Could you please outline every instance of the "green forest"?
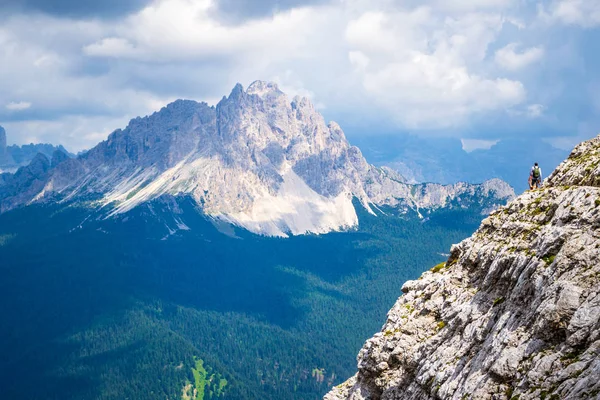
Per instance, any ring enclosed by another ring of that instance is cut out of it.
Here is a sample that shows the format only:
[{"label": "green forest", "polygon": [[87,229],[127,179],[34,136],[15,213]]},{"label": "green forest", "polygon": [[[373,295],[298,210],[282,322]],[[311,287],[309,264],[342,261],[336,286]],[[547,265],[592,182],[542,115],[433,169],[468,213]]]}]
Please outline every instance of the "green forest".
[{"label": "green forest", "polygon": [[[356,373],[356,355],[365,340],[379,330],[403,283],[444,260],[450,246],[473,233],[481,218],[480,211],[459,209],[436,213],[423,220],[385,208],[376,216],[360,211],[358,228],[349,232],[299,236],[285,239],[262,237],[222,224],[200,213],[191,199],[157,200],[118,217],[106,219],[79,205],[31,206],[0,215],[0,304],[3,310],[0,331],[0,398],[13,399],[320,399],[330,388]],[[190,230],[173,229],[183,220]]]}]

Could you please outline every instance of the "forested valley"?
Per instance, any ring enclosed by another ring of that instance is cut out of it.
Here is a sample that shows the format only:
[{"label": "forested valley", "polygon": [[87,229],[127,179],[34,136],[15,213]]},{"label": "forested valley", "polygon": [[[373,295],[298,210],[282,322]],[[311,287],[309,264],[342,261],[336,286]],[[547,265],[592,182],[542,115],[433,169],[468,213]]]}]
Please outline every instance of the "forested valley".
[{"label": "forested valley", "polygon": [[366,339],[379,330],[386,313],[400,294],[402,284],[443,260],[450,247],[472,233],[481,220],[480,210],[453,209],[433,214],[423,219],[411,214],[399,215],[392,209],[379,210],[376,216],[361,210],[359,228],[348,232],[280,238],[260,237],[213,220],[201,214],[191,200],[185,198],[151,202],[117,218],[90,217],[88,208],[63,204],[31,206],[0,215],[0,304],[3,310],[0,328],[0,398],[15,399],[316,399],[354,373],[356,366],[355,356]]}]

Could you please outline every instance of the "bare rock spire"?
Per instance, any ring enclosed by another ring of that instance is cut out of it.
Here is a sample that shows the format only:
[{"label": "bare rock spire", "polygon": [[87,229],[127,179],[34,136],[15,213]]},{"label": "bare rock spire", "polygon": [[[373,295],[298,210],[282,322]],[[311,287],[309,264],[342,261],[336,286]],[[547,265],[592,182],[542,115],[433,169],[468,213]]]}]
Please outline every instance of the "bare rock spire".
[{"label": "bare rock spire", "polygon": [[1,125],[0,128],[0,160],[4,154],[5,155],[7,151],[6,146],[7,148],[6,134],[5,130]]},{"label": "bare rock spire", "polygon": [[0,166],[10,164],[12,164],[12,159],[7,149],[7,142],[5,129],[1,126],[0,127]]}]

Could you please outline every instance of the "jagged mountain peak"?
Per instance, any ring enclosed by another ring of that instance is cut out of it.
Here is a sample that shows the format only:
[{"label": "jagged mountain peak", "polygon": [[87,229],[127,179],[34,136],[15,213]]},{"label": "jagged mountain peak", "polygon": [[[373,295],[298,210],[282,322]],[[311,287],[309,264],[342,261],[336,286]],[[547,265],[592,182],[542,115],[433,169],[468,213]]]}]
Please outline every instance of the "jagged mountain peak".
[{"label": "jagged mountain peak", "polygon": [[278,100],[284,103],[290,103],[288,100],[287,95],[281,91],[276,83],[258,80],[250,84],[246,90],[241,83],[237,83],[231,91],[229,96],[225,96],[217,105],[217,109],[227,104],[243,102],[245,103],[260,102],[260,101],[270,103],[276,102]]},{"label": "jagged mountain peak", "polygon": [[600,393],[600,258],[600,189],[595,168],[600,164],[600,136],[578,145],[571,155],[550,177],[542,189],[528,191],[486,218],[473,236],[452,247],[449,259],[426,272],[417,280],[406,282],[402,289],[403,294],[391,310],[381,331],[366,342],[358,355],[358,374],[325,396],[326,400],[429,399],[509,399],[531,400],[545,398],[570,399],[597,398]]},{"label": "jagged mountain peak", "polygon": [[40,167],[47,168],[50,166],[50,162],[49,158],[45,155],[41,153],[37,153],[29,165],[29,167],[34,168]]},{"label": "jagged mountain peak", "polygon": [[291,100],[273,83],[256,81],[245,91],[239,84],[215,107],[189,100],[178,100],[147,117],[132,119],[126,128],[114,131],[107,139],[76,159],[53,164],[50,173],[44,176],[45,186],[34,195],[28,190],[15,197],[13,191],[0,192],[0,199],[4,210],[35,201],[54,201],[101,198],[100,205],[112,215],[122,213],[161,196],[190,196],[200,205],[206,214],[239,225],[257,233],[282,236],[309,232],[323,233],[355,226],[359,221],[352,201],[356,197],[367,210],[372,211],[371,204],[393,206],[404,212],[411,210],[431,210],[457,203],[463,207],[488,201],[492,207],[506,200],[506,191],[487,191],[492,196],[486,197],[477,185],[469,185],[412,187],[396,174],[369,165],[358,148],[350,146],[340,126],[332,121],[328,124],[307,98],[296,98]]},{"label": "jagged mountain peak", "polygon": [[268,95],[274,95],[276,96],[285,94],[279,89],[277,84],[273,82],[270,82],[258,80],[250,84],[246,91],[247,94],[253,95],[257,95],[261,97]]}]

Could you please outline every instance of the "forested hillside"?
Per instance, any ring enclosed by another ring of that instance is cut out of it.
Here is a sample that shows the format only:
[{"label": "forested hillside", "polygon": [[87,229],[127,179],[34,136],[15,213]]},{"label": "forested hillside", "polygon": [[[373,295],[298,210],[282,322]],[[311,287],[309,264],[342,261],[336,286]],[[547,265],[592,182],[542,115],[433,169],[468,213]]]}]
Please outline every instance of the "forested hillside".
[{"label": "forested hillside", "polygon": [[399,217],[390,209],[376,217],[361,212],[359,227],[356,231],[294,237],[287,239],[261,237],[205,218],[190,200],[157,200],[111,220],[88,218],[89,210],[76,206],[54,205],[22,208],[0,216],[0,301],[3,311],[0,327],[0,397],[14,399],[213,399],[316,399],[355,370],[355,355],[365,339],[378,330],[387,310],[398,296],[403,282],[444,259],[443,252],[476,229],[481,217],[474,209],[439,212],[425,221],[411,216]]}]

